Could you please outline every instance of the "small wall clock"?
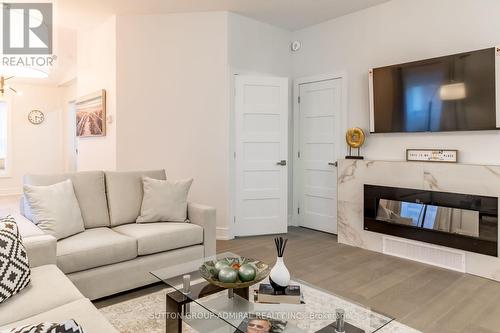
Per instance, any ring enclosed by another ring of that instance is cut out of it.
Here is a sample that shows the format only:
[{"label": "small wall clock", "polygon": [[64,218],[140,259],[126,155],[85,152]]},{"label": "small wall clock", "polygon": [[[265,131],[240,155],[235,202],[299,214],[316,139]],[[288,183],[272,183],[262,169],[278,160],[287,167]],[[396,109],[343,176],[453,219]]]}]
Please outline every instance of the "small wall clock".
[{"label": "small wall clock", "polygon": [[28,115],[28,119],[30,122],[31,123],[35,125],[39,125],[39,124],[43,123],[45,117],[43,112],[39,110],[32,110]]}]

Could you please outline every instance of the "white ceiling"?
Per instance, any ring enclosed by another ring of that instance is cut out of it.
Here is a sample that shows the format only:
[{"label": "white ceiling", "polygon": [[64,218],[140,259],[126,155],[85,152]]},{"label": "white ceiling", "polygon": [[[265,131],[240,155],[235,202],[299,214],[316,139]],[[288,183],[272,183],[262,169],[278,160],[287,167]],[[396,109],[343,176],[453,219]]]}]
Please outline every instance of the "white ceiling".
[{"label": "white ceiling", "polygon": [[148,14],[194,12],[199,11],[230,11],[281,27],[290,30],[296,30],[382,3],[390,0],[140,0],[56,0],[57,12],[57,23],[67,27],[77,28],[94,24],[103,18],[115,14]]}]

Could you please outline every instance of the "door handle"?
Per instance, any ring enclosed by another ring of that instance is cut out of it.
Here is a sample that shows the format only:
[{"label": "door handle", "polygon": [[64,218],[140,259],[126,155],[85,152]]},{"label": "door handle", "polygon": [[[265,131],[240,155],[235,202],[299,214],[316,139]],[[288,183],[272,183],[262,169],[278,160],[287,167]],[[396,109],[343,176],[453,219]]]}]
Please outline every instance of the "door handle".
[{"label": "door handle", "polygon": [[338,162],[337,161],[335,162],[329,162],[328,165],[336,167],[338,167]]},{"label": "door handle", "polygon": [[278,162],[277,161],[276,165],[285,166],[287,165],[287,161],[286,160],[282,160]]}]

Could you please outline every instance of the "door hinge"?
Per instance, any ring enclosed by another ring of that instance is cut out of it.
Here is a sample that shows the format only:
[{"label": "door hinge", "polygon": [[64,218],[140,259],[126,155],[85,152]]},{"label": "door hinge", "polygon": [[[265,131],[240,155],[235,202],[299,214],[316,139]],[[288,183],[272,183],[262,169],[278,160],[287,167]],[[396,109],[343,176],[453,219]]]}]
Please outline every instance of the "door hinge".
[{"label": "door hinge", "polygon": [[297,213],[300,214],[300,208],[301,207],[297,208]]},{"label": "door hinge", "polygon": [[236,159],[236,152],[234,152],[233,154],[235,161]]},{"label": "door hinge", "polygon": [[233,223],[236,223],[236,218],[237,217],[233,216]]},{"label": "door hinge", "polygon": [[298,96],[298,102],[300,105],[301,100],[300,96]]},{"label": "door hinge", "polygon": [[301,156],[301,152],[299,150],[298,152],[298,158],[302,157]]}]

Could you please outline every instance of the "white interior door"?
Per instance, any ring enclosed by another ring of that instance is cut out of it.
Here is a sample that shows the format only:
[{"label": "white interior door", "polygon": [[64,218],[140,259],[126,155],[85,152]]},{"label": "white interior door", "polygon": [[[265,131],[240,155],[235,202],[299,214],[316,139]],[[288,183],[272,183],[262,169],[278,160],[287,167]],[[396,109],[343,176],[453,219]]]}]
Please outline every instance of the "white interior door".
[{"label": "white interior door", "polygon": [[287,175],[288,161],[288,79],[272,77],[254,77],[237,75],[235,79],[235,175],[236,191],[234,236],[243,236],[264,234],[287,233],[287,199],[288,179]]},{"label": "white interior door", "polygon": [[306,227],[331,233],[337,233],[337,169],[336,165],[339,155],[340,121],[342,101],[342,79],[333,79],[324,81],[301,84],[299,88],[299,160],[299,174],[295,179],[299,181],[300,193],[298,215],[299,225]]}]

